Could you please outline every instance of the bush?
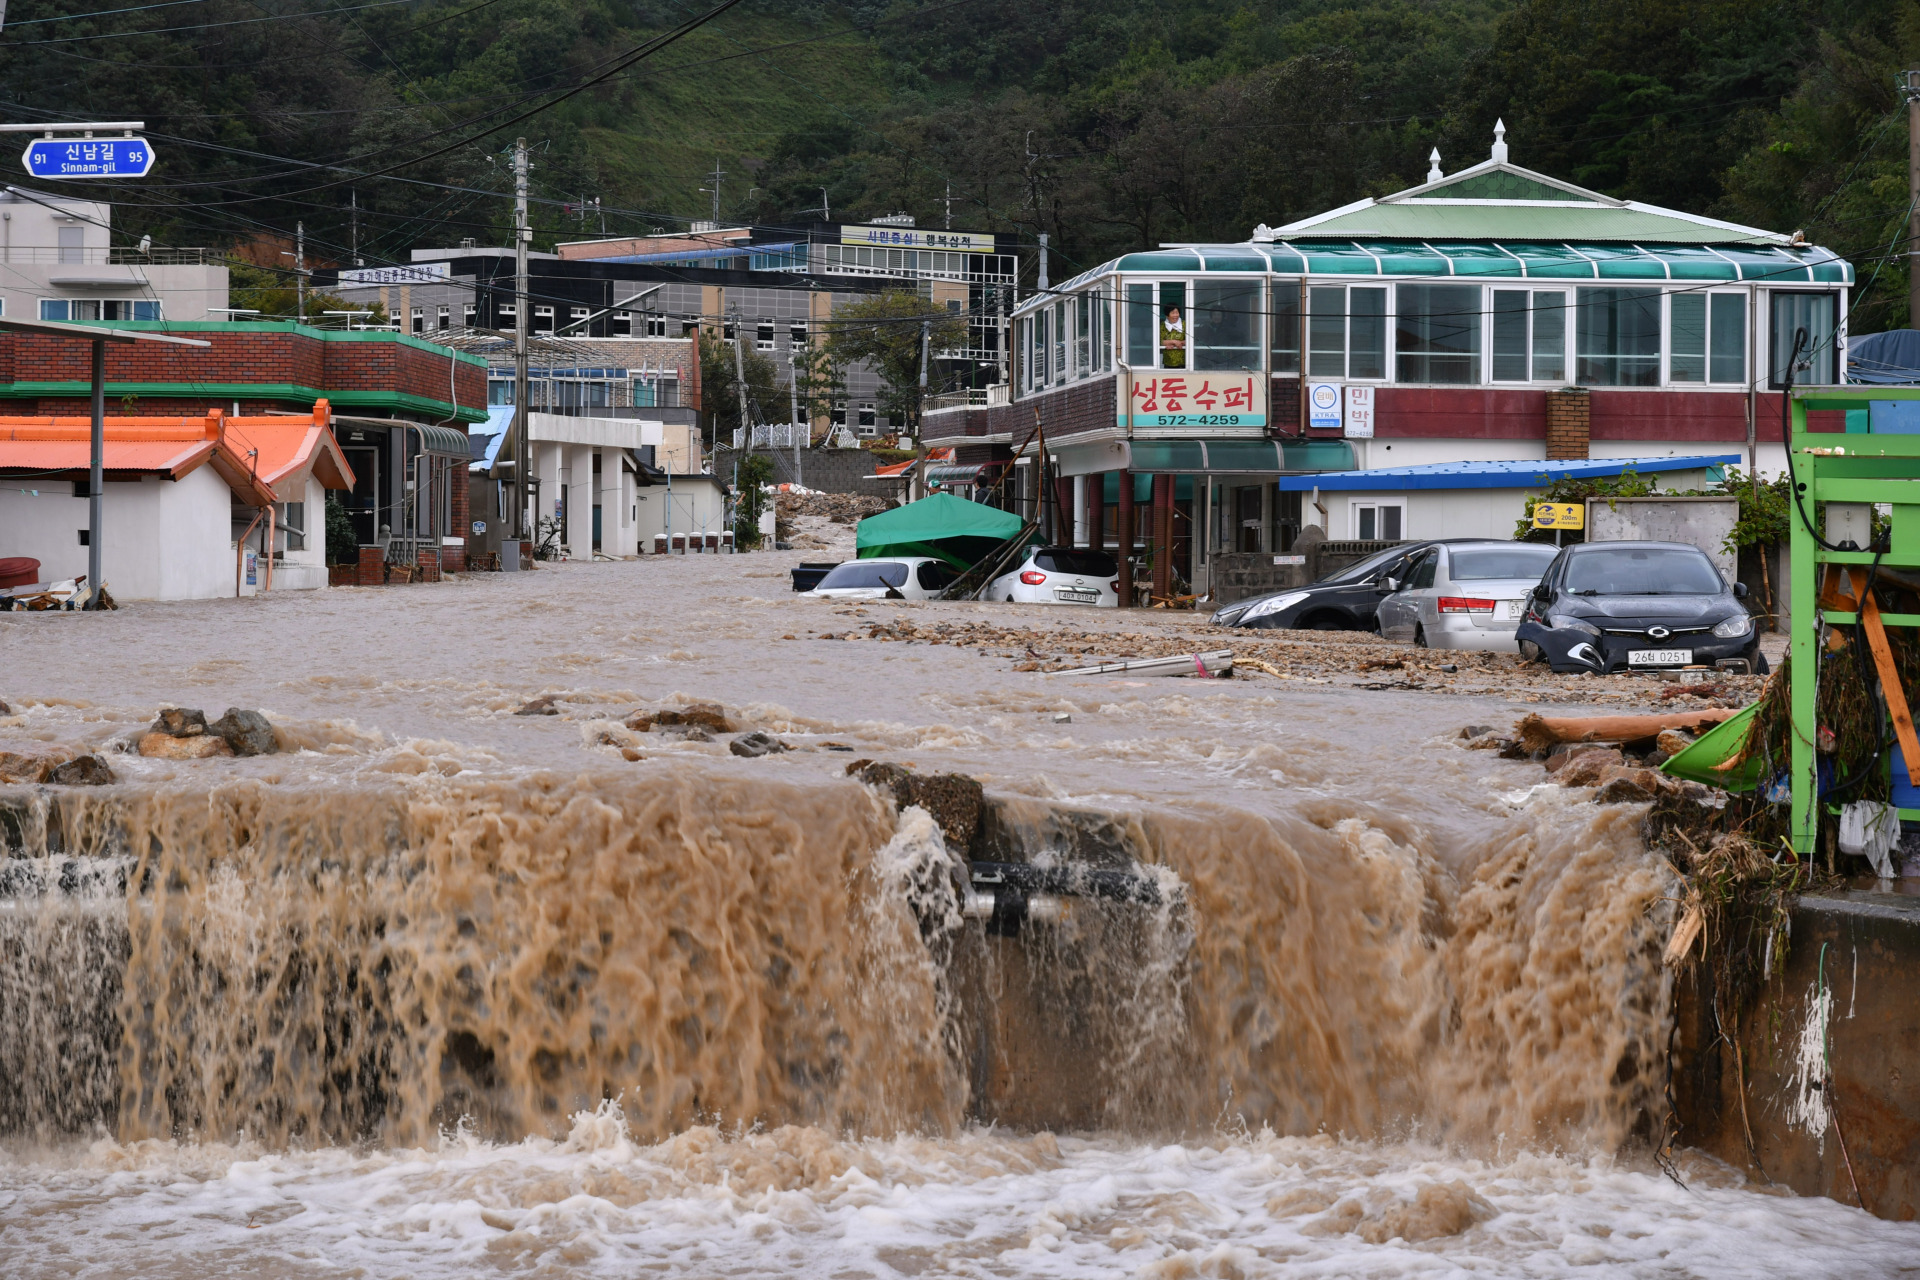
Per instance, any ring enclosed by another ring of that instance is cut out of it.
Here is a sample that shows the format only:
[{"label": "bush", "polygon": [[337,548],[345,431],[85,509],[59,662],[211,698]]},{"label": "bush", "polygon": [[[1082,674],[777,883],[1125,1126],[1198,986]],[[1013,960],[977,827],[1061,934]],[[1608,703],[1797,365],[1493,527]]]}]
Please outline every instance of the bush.
[{"label": "bush", "polygon": [[330,496],[327,501],[325,522],[326,558],[329,565],[358,563],[358,540],[346,507],[336,498]]}]

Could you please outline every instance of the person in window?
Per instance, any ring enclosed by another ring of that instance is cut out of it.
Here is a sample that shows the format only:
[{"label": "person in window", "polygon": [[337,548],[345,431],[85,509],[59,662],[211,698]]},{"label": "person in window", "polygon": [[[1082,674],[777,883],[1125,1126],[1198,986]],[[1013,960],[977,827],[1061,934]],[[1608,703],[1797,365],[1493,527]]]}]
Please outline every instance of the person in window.
[{"label": "person in window", "polygon": [[1172,306],[1167,309],[1161,328],[1162,368],[1185,368],[1186,331],[1179,306]]}]

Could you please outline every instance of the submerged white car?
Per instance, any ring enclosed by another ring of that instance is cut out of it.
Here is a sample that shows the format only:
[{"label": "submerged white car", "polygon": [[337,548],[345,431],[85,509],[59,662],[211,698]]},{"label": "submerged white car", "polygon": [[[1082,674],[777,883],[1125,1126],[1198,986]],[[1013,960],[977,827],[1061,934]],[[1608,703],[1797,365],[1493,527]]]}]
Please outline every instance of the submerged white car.
[{"label": "submerged white car", "polygon": [[1404,571],[1404,577],[1383,579],[1378,588],[1382,594],[1377,614],[1377,628],[1384,638],[1439,649],[1519,652],[1516,630],[1530,600],[1531,592],[1560,550],[1552,545],[1489,540],[1480,542],[1445,542],[1430,547]]},{"label": "submerged white car", "polygon": [[1118,608],[1118,565],[1115,557],[1105,552],[1083,548],[1034,547],[1019,566],[989,583],[984,599],[1020,603],[1077,604]]},{"label": "submerged white car", "polygon": [[829,599],[894,599],[927,600],[935,598],[958,576],[958,572],[942,561],[929,557],[888,557],[849,561],[834,567],[808,594]]}]

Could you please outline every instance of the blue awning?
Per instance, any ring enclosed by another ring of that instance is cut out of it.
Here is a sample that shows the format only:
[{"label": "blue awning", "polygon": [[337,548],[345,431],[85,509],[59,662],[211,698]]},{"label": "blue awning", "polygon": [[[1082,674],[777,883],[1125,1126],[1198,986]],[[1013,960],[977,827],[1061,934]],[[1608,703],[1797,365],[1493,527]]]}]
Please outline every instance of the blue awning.
[{"label": "blue awning", "polygon": [[1560,479],[1615,478],[1629,471],[1648,476],[1741,463],[1741,454],[1707,455],[1574,460],[1512,460],[1461,462],[1280,477],[1277,483],[1279,491],[1304,492],[1317,488],[1326,491],[1444,490],[1494,488],[1526,488],[1543,486]]}]

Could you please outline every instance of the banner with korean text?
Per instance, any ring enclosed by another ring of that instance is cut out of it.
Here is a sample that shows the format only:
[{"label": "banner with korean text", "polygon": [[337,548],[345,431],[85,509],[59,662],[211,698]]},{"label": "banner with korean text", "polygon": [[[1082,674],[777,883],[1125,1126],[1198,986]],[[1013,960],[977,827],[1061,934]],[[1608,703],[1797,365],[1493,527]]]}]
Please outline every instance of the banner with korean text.
[{"label": "banner with korean text", "polygon": [[1268,421],[1267,380],[1258,372],[1139,371],[1131,380],[1131,403],[1119,416],[1119,426],[1135,428],[1216,428],[1229,427],[1266,428]]}]

